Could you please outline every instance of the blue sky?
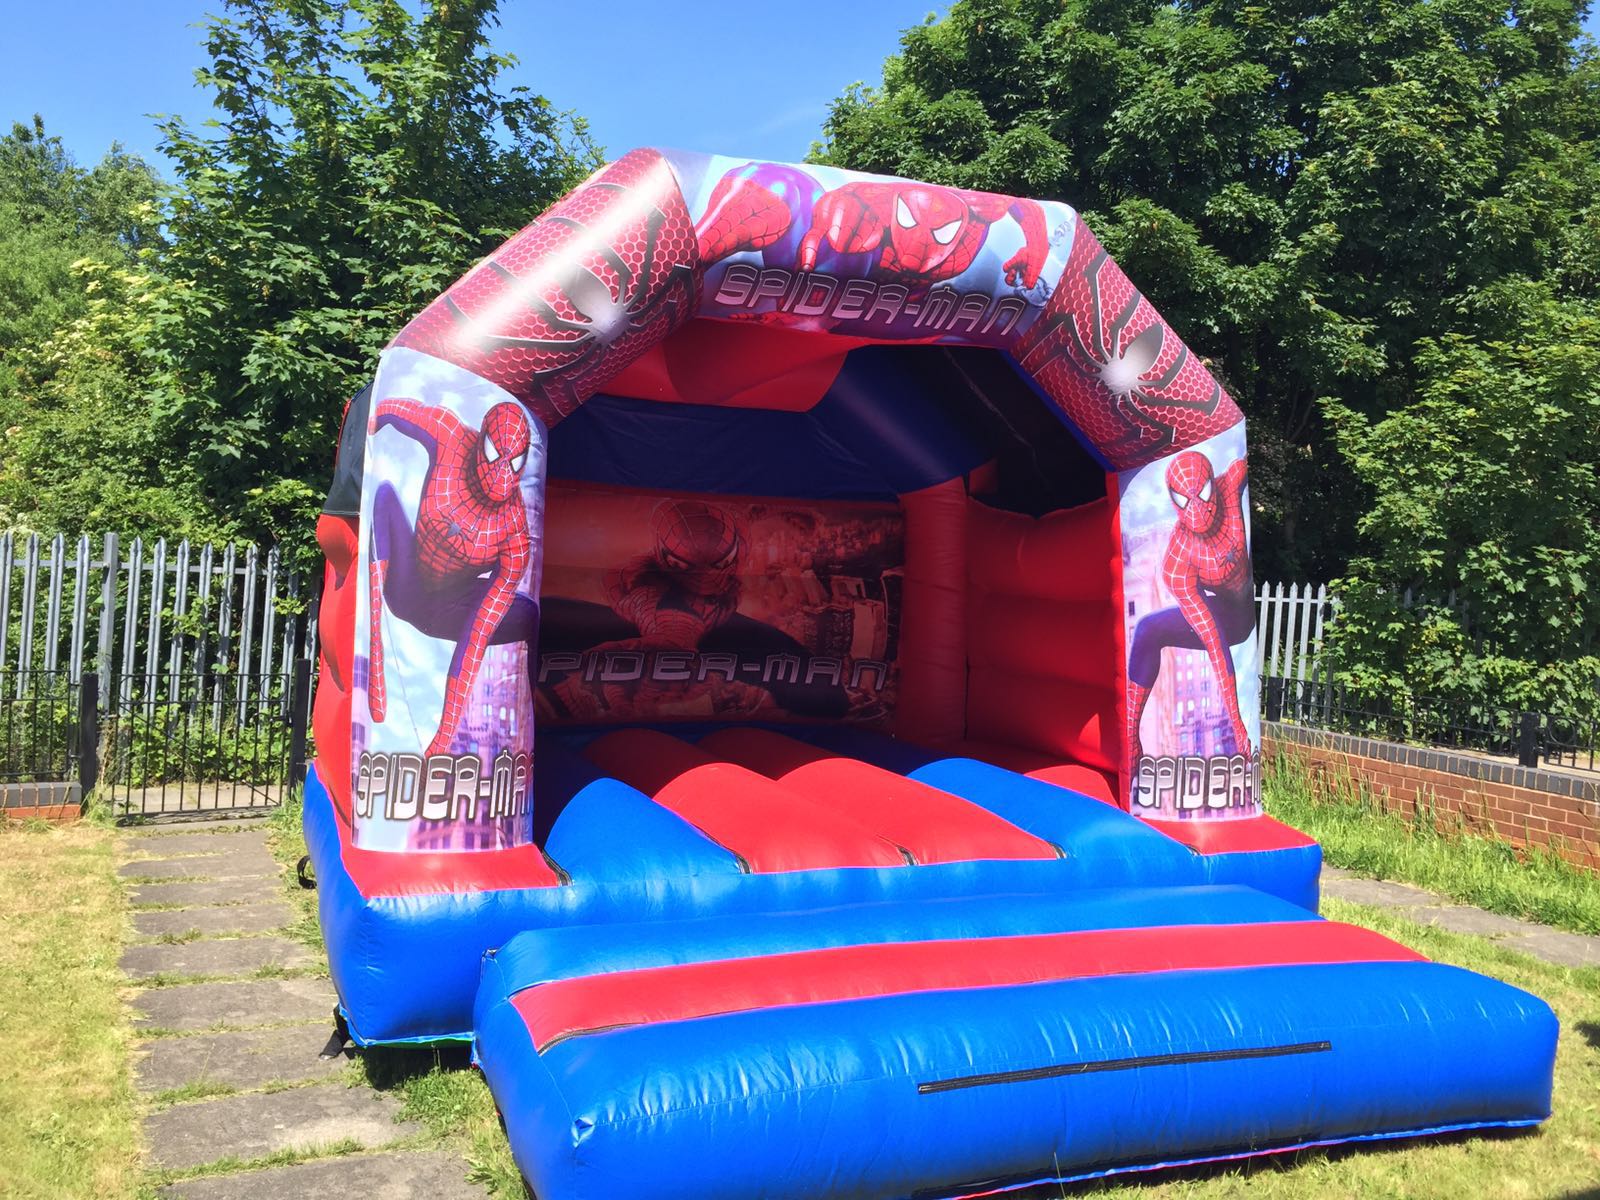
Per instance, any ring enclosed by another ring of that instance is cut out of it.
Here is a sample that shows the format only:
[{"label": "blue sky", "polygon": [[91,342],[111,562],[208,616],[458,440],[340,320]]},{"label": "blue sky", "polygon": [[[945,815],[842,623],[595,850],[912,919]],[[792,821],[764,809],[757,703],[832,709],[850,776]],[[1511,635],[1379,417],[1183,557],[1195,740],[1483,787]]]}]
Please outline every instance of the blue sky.
[{"label": "blue sky", "polygon": [[[743,0],[505,0],[496,45],[521,59],[515,80],[588,117],[595,136],[612,154],[649,143],[773,159],[802,158],[816,136],[830,99],[855,80],[878,81],[883,59],[897,48],[900,31],[949,6],[924,0],[809,0],[805,5]],[[193,85],[193,71],[204,59],[198,22],[221,5],[215,0],[0,0],[0,123],[27,118],[37,110],[83,162],[92,162],[115,140],[155,161],[157,139],[149,112],[179,113],[195,122],[210,116],[208,98]]]},{"label": "blue sky", "polygon": [[[803,156],[816,135],[829,100],[854,80],[877,81],[883,58],[896,48],[900,31],[949,6],[924,0],[816,0],[784,5],[758,0],[505,0],[498,45],[522,59],[516,79],[588,117],[597,138],[612,154],[647,143],[760,158],[793,159]],[[219,4],[205,0],[0,0],[0,122],[25,119],[38,110],[83,162],[93,162],[115,139],[155,161],[157,136],[147,113],[176,111],[196,122],[210,116],[207,97],[193,86],[193,71],[203,60],[198,22]],[[1600,36],[1600,15],[1591,14],[1587,28]]]}]

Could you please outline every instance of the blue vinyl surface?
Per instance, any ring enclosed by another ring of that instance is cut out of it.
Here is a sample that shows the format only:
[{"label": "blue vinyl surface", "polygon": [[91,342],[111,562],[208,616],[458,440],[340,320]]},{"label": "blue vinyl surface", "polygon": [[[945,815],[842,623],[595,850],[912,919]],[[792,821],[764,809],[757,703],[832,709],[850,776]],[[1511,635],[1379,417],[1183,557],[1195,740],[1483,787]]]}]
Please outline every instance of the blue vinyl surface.
[{"label": "blue vinyl surface", "polygon": [[305,809],[306,837],[319,882],[319,906],[333,980],[353,1035],[364,1044],[468,1038],[481,956],[523,931],[742,913],[784,913],[871,903],[918,903],[997,895],[1053,896],[1101,888],[1246,883],[1310,910],[1316,904],[1315,861],[1280,861],[1281,854],[1200,857],[1129,816],[1086,797],[966,760],[953,760],[946,768],[949,791],[970,784],[975,802],[1000,806],[1005,783],[1020,789],[1015,811],[1056,803],[1064,816],[1037,819],[1034,831],[1066,848],[1065,860],[959,862],[890,869],[856,868],[745,875],[736,858],[672,814],[617,780],[574,774],[578,791],[555,820],[546,849],[571,882],[558,886],[397,896],[363,896],[344,867],[332,804],[314,769],[307,778]]},{"label": "blue vinyl surface", "polygon": [[[1534,1123],[1548,1116],[1556,1020],[1544,1003],[1508,985],[1447,966],[1423,963],[1348,964],[1167,972],[962,991],[938,991],[762,1010],[606,1031],[562,1040],[537,1054],[511,997],[517,961],[496,955],[487,965],[477,1013],[477,1056],[506,1119],[515,1157],[538,1195],[549,1200],[720,1200],[945,1196],[1163,1161],[1216,1157],[1281,1146],[1477,1125]],[[1051,1069],[1175,1054],[1191,1060],[1051,1075]],[[918,1086],[994,1073],[1001,1079],[926,1095]],[[1231,1055],[1325,1044],[1324,1048],[1242,1059]]]}]

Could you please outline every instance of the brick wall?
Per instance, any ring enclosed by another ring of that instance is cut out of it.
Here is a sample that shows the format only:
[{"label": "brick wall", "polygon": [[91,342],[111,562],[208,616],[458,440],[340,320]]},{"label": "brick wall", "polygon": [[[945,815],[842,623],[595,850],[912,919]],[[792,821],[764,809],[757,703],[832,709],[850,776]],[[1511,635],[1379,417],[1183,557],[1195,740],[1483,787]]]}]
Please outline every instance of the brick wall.
[{"label": "brick wall", "polygon": [[78,783],[8,783],[0,783],[0,821],[37,819],[62,824],[77,820],[82,815],[81,792]]},{"label": "brick wall", "polygon": [[1266,747],[1302,756],[1313,770],[1333,778],[1341,775],[1365,784],[1387,808],[1412,816],[1420,800],[1434,811],[1441,826],[1463,825],[1473,831],[1519,845],[1552,849],[1570,862],[1600,871],[1600,774],[1525,768],[1483,756],[1401,744],[1270,723],[1264,726]]}]

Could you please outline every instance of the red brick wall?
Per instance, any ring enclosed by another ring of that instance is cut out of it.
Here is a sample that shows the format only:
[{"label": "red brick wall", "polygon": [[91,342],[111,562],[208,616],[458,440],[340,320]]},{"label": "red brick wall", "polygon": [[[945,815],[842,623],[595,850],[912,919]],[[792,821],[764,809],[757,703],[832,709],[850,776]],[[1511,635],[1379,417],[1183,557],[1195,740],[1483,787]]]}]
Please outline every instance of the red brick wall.
[{"label": "red brick wall", "polygon": [[[1600,871],[1600,807],[1594,799],[1600,788],[1590,785],[1574,788],[1589,795],[1567,795],[1522,785],[1521,781],[1537,780],[1544,772],[1507,771],[1501,764],[1485,762],[1487,774],[1514,778],[1475,778],[1473,773],[1439,769],[1358,752],[1359,741],[1336,737],[1306,741],[1268,734],[1266,748],[1300,756],[1314,772],[1332,782],[1344,778],[1365,785],[1385,808],[1412,816],[1420,800],[1434,811],[1437,824],[1444,829],[1460,827],[1518,845],[1551,849],[1574,864]],[[1472,768],[1464,755],[1443,756]]]},{"label": "red brick wall", "polygon": [[65,824],[75,822],[83,815],[80,805],[75,802],[68,804],[0,808],[0,819],[7,820],[24,821],[36,819],[56,824]]}]

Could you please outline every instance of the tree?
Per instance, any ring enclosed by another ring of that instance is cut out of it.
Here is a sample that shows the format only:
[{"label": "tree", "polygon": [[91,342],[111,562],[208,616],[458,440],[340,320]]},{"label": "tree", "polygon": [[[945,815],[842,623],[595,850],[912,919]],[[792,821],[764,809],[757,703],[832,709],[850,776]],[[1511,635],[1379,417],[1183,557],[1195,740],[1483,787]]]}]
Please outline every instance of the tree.
[{"label": "tree", "polygon": [[225,539],[243,531],[240,518],[213,508],[184,464],[185,445],[173,437],[172,402],[177,391],[156,350],[157,316],[168,283],[139,265],[117,265],[90,257],[72,264],[71,280],[80,312],[15,357],[19,387],[4,436],[0,481],[0,528],[69,533],[111,531],[131,535]]},{"label": "tree", "polygon": [[166,218],[171,245],[160,266],[172,284],[156,298],[154,345],[171,387],[167,432],[214,511],[239,513],[246,532],[305,540],[327,479],[342,406],[370,375],[379,350],[404,322],[469,266],[599,164],[583,124],[522,87],[506,87],[502,76],[514,60],[489,49],[496,0],[439,0],[416,17],[398,0],[229,0],[225,16],[210,21],[207,44],[212,64],[198,74],[220,112],[214,130],[196,130],[176,117],[161,125],[176,177]]},{"label": "tree", "polygon": [[1507,335],[1500,285],[1549,280],[1556,296],[1595,295],[1600,101],[1592,49],[1576,44],[1584,0],[1343,0],[1313,6],[1298,0],[1199,0],[1174,6],[1150,0],[960,0],[946,18],[908,31],[877,88],[855,87],[834,104],[814,156],[839,165],[1066,200],[1079,206],[1121,264],[1198,351],[1210,357],[1251,419],[1257,562],[1266,575],[1330,578],[1356,548],[1356,519],[1375,476],[1340,453],[1358,442],[1332,438],[1327,414],[1379,420],[1425,393],[1437,379],[1418,345],[1458,336],[1477,346]]},{"label": "tree", "polygon": [[1600,717],[1600,306],[1558,296],[1549,285],[1518,280],[1489,290],[1481,298],[1504,324],[1505,336],[1486,341],[1452,333],[1418,342],[1419,398],[1373,423],[1340,406],[1330,409],[1341,450],[1374,498],[1358,525],[1373,551],[1356,559],[1338,589],[1343,606],[1329,646],[1343,681],[1370,696],[1438,695],[1487,707],[1530,709],[1588,722]]},{"label": "tree", "polygon": [[158,241],[155,175],[145,163],[115,146],[93,170],[79,168],[58,137],[47,134],[43,119],[36,115],[30,124],[16,123],[0,141],[0,403],[16,391],[20,356],[41,345],[57,329],[86,311],[87,299],[72,265],[87,258],[105,264],[126,264]]}]

